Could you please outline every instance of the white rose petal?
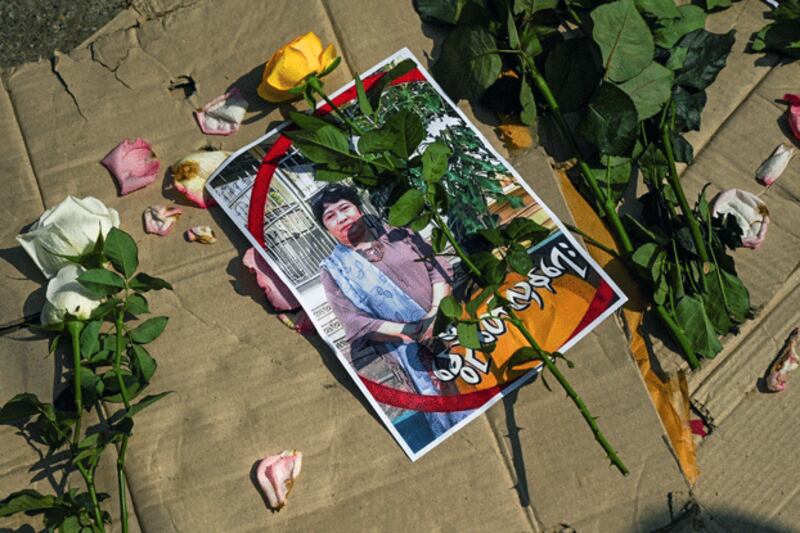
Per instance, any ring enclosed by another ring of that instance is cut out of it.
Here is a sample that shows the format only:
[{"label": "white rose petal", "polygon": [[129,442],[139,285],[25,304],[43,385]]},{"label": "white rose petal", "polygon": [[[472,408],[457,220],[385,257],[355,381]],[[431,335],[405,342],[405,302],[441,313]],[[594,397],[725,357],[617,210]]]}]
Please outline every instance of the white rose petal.
[{"label": "white rose petal", "polygon": [[68,196],[60,204],[44,212],[37,222],[33,224],[28,232],[17,236],[18,241],[46,277],[52,278],[62,266],[70,262],[61,255],[72,256],[81,255],[91,251],[100,233],[105,237],[112,227],[118,227],[120,223],[119,216],[116,210],[108,208],[98,199],[91,197],[81,199]]},{"label": "white rose petal", "polygon": [[42,324],[47,325],[62,322],[68,312],[80,320],[88,320],[93,310],[99,306],[103,299],[94,298],[76,279],[86,270],[79,265],[70,263],[61,268],[55,277],[49,281],[46,291],[46,301],[40,316]]}]

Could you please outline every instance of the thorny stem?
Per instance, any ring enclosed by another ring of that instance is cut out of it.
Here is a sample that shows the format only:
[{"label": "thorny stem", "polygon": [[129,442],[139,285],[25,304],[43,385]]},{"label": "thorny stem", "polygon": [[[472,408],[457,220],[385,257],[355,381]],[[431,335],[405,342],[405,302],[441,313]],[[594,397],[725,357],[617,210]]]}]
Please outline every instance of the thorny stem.
[{"label": "thorny stem", "polygon": [[[632,242],[613,204],[608,196],[604,195],[597,182],[591,169],[582,156],[573,135],[547,82],[539,72],[534,62],[530,57],[524,56],[535,84],[544,97],[554,116],[564,138],[569,142],[571,151],[575,154],[581,171],[593,194],[600,204],[604,216],[610,225],[616,241],[625,256],[629,256],[634,252]],[[692,346],[681,327],[666,311],[663,306],[655,305],[659,318],[679,347],[691,368],[696,369],[699,365]],[[685,196],[679,186],[684,203],[686,202]]]},{"label": "thorny stem", "polygon": [[[121,361],[124,344],[124,313],[123,309],[118,309],[115,318],[116,348],[114,363],[114,371],[116,375],[124,405],[127,411],[131,408],[130,401],[121,371]],[[123,437],[117,461],[117,471],[118,491],[120,510],[122,533],[128,533],[128,518],[126,492],[126,478],[124,468],[129,435],[125,434]]]},{"label": "thorny stem", "polygon": [[330,106],[332,111],[354,132],[359,136],[364,134],[364,131],[359,127],[348,117],[340,109],[328,96],[322,89],[322,87],[316,78],[312,77],[308,82],[310,88],[322,97],[325,102]]},{"label": "thorny stem", "polygon": [[89,472],[79,461],[76,465],[85,482],[91,499],[93,508],[94,520],[101,532],[105,531],[96,491],[93,472]]},{"label": "thorny stem", "polygon": [[[525,325],[515,313],[513,309],[506,309],[509,319],[525,338],[529,344],[541,358],[547,368],[556,378],[559,383],[578,408],[592,431],[596,440],[600,443],[611,461],[623,475],[628,475],[628,470],[600,429],[595,418],[590,412],[585,403],[551,359],[549,354],[543,351]],[[433,209],[433,219],[453,247],[459,257],[473,274],[480,276],[481,272],[469,258],[457,242],[454,236],[437,211]],[[494,294],[498,298],[503,298],[498,289]]]},{"label": "thorny stem", "polygon": [[587,242],[591,245],[601,250],[615,258],[622,259],[618,252],[598,241],[577,227],[570,224],[564,223],[564,226],[570,231],[579,235]]},{"label": "thorny stem", "polygon": [[72,444],[73,448],[77,448],[80,439],[82,418],[83,412],[81,378],[80,380],[81,361],[80,334],[84,326],[82,322],[75,320],[69,320],[66,324],[72,343],[74,380],[73,384],[74,390],[74,398],[77,416],[73,432]]},{"label": "thorny stem", "polygon": [[666,153],[669,164],[668,181],[674,193],[677,198],[683,214],[684,219],[689,227],[695,247],[703,263],[709,262],[709,258],[699,225],[693,214],[679,180],[672,143],[670,136],[670,129],[666,123],[661,126],[662,142]]}]

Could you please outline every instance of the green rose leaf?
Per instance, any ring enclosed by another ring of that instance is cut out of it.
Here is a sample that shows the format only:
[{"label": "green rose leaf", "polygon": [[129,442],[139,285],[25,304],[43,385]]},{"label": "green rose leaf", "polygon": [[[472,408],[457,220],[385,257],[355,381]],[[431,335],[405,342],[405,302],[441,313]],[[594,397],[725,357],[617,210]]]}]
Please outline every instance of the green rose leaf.
[{"label": "green rose leaf", "polygon": [[[113,370],[110,370],[101,376],[103,384],[103,400],[109,402],[118,403],[123,401],[117,377]],[[121,373],[129,399],[131,399],[143,389],[136,377],[126,370],[122,370]]]},{"label": "green rose leaf", "polygon": [[393,145],[388,150],[403,160],[408,160],[425,137],[425,129],[418,115],[411,111],[399,111],[391,115],[387,118],[383,128],[395,141]]},{"label": "green rose leaf", "polygon": [[431,244],[433,249],[435,253],[439,254],[443,253],[447,246],[448,242],[446,236],[442,230],[437,227],[433,227],[431,235]]},{"label": "green rose leaf", "polygon": [[88,322],[81,332],[80,336],[81,354],[86,360],[100,348],[99,335],[103,320],[93,320]]},{"label": "green rose leaf", "polygon": [[443,298],[440,304],[439,308],[444,315],[448,317],[453,319],[457,319],[461,317],[462,313],[462,307],[453,296],[448,296]]},{"label": "green rose leaf", "polygon": [[600,83],[601,73],[594,59],[591,42],[586,37],[559,41],[548,54],[545,63],[545,78],[561,108],[565,111],[573,111],[584,105],[589,99]]},{"label": "green rose leaf", "polygon": [[686,58],[688,54],[688,48],[682,47],[676,47],[671,49],[669,57],[665,65],[668,68],[673,71],[676,71],[682,68],[685,62]]},{"label": "green rose leaf", "polygon": [[123,231],[112,227],[105,239],[104,248],[104,254],[112,264],[115,270],[128,278],[132,276],[138,267],[138,252],[136,244],[132,237]]},{"label": "green rose leaf", "polygon": [[348,136],[336,127],[331,125],[324,125],[315,130],[284,130],[284,134],[290,139],[306,158],[315,163],[326,164],[348,159],[359,160],[350,150]]},{"label": "green rose leaf", "polygon": [[636,8],[642,13],[653,17],[657,19],[671,19],[680,17],[680,11],[673,0],[635,0]]},{"label": "green rose leaf", "polygon": [[596,146],[602,154],[615,155],[626,155],[635,141],[638,130],[638,115],[634,104],[630,97],[621,89],[610,83],[604,82],[593,97],[588,107],[586,115],[579,126],[578,131],[582,136]]},{"label": "green rose leaf", "polygon": [[140,382],[147,383],[154,374],[157,368],[157,363],[145,348],[137,344],[133,344],[131,347],[133,368],[138,377]]},{"label": "green rose leaf", "polygon": [[612,200],[615,204],[621,201],[623,196],[627,190],[630,182],[635,176],[632,172],[632,165],[630,160],[621,164],[610,167],[592,167],[596,179],[601,188]]},{"label": "green rose leaf", "polygon": [[533,267],[533,261],[525,248],[518,244],[514,244],[510,248],[507,259],[512,270],[521,275],[527,275]]},{"label": "green rose leaf", "polygon": [[43,495],[36,491],[31,489],[25,489],[25,490],[14,492],[0,502],[0,517],[6,517],[21,512],[32,512],[45,510],[55,507],[57,503],[56,497],[51,495]]},{"label": "green rose leaf", "polygon": [[535,350],[531,347],[522,347],[514,352],[504,365],[505,368],[512,369],[518,366],[521,366],[536,360],[541,360],[541,358]]},{"label": "green rose leaf", "polygon": [[757,52],[769,50],[785,54],[791,57],[800,58],[800,25],[796,19],[795,21],[785,21],[777,22],[767,25],[754,35],[752,45],[752,49]]},{"label": "green rose leaf", "polygon": [[420,191],[416,189],[408,189],[391,207],[389,213],[389,224],[400,227],[407,225],[413,220],[420,215],[425,206],[424,194]]},{"label": "green rose leaf", "polygon": [[481,344],[477,325],[473,323],[463,322],[459,322],[456,327],[459,343],[463,346],[475,350],[481,349]]},{"label": "green rose leaf", "polygon": [[101,268],[84,271],[78,278],[78,282],[91,293],[97,297],[101,297],[114,294],[125,288],[125,280],[120,276],[112,271]]},{"label": "green rose leaf", "polygon": [[150,290],[159,290],[164,289],[173,290],[172,285],[166,281],[160,278],[150,276],[144,273],[139,273],[129,283],[131,289],[138,292],[146,292]]},{"label": "green rose leaf", "polygon": [[365,91],[363,83],[358,73],[356,73],[354,77],[354,81],[357,92],[357,99],[360,111],[363,115],[368,116],[372,116],[373,112],[373,108],[368,99]]},{"label": "green rose leaf", "polygon": [[661,26],[653,32],[655,44],[663,48],[670,49],[685,35],[696,30],[703,29],[705,25],[706,13],[702,8],[694,5],[685,5],[678,7],[680,14],[678,18],[659,21]]},{"label": "green rose leaf", "polygon": [[134,293],[129,296],[126,302],[126,311],[135,316],[142,314],[148,313],[149,311],[148,303],[144,296],[138,293]]},{"label": "green rose leaf", "polygon": [[502,231],[509,240],[520,242],[531,240],[534,244],[548,236],[550,232],[548,229],[528,218],[519,217],[514,219],[502,228]]},{"label": "green rose leaf", "polygon": [[676,161],[691,164],[693,161],[693,146],[682,136],[673,132],[671,137],[675,159]]},{"label": "green rose leaf", "polygon": [[707,292],[702,296],[708,316],[716,331],[721,335],[727,333],[736,325],[744,322],[750,310],[750,303],[749,292],[740,279],[724,270],[713,267],[712,271],[704,275]]},{"label": "green rose leaf", "polygon": [[168,317],[162,316],[154,317],[144,321],[131,331],[129,335],[131,340],[135,343],[140,344],[146,344],[153,341],[155,339],[162,333],[166,326],[168,321]]},{"label": "green rose leaf", "polygon": [[699,90],[703,90],[714,82],[718,74],[725,65],[728,56],[735,41],[735,29],[725,34],[714,34],[701,29],[687,35],[680,41],[680,46],[687,48],[687,55],[683,66],[676,74],[675,84],[687,86]]},{"label": "green rose leaf", "polygon": [[707,96],[705,91],[690,91],[679,85],[673,88],[672,94],[672,98],[675,108],[675,126],[678,131],[687,131],[700,129],[702,111],[707,101]]},{"label": "green rose leaf", "polygon": [[451,149],[443,142],[437,141],[428,145],[422,155],[422,176],[425,181],[434,183],[439,182],[446,172],[448,168],[449,157],[452,153]]},{"label": "green rose leaf", "polygon": [[414,0],[414,6],[423,21],[428,22],[449,24],[454,25],[477,24],[484,22],[488,16],[484,3],[479,0]]},{"label": "green rose leaf", "polygon": [[460,26],[448,34],[442,45],[441,55],[433,67],[433,73],[446,92],[456,100],[461,98],[472,99],[477,98],[496,81],[501,71],[502,61],[499,54],[495,52],[497,44],[491,33],[483,27],[477,26]]},{"label": "green rose leaf", "polygon": [[625,82],[619,86],[632,100],[636,108],[640,121],[649,118],[660,112],[663,105],[670,97],[674,75],[672,71],[656,62],[652,62],[641,73]]},{"label": "green rose leaf", "polygon": [[712,358],[723,349],[718,339],[717,334],[709,319],[702,301],[693,296],[683,295],[676,307],[676,317],[679,324],[683,329],[695,351],[700,355],[706,358]]},{"label": "green rose leaf", "polygon": [[653,283],[661,277],[662,270],[666,257],[665,252],[655,243],[650,242],[644,244],[637,248],[632,257],[632,261],[639,268],[640,272]]},{"label": "green rose leaf", "polygon": [[289,119],[303,130],[315,131],[323,127],[330,126],[336,127],[332,123],[322,118],[309,113],[303,113],[295,111],[289,111]]},{"label": "green rose leaf", "polygon": [[379,78],[370,88],[367,92],[369,102],[373,109],[377,112],[380,106],[380,102],[381,96],[384,90],[391,82],[416,68],[416,63],[410,59],[405,59],[393,67]]},{"label": "green rose leaf", "polygon": [[593,22],[592,37],[600,48],[607,78],[620,83],[636,76],[652,62],[654,53],[653,37],[646,23],[636,9],[632,0],[617,0],[617,1],[602,5],[591,12]]}]

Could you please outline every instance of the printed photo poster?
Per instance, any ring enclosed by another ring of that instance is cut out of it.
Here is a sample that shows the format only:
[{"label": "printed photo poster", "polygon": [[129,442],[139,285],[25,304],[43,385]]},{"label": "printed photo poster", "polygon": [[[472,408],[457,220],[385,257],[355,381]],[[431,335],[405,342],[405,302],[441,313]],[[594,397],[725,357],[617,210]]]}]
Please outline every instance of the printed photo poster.
[{"label": "printed photo poster", "polygon": [[[206,189],[292,291],[395,439],[412,460],[419,458],[515,388],[534,377],[540,369],[536,364],[510,368],[509,357],[526,342],[518,332],[501,319],[502,310],[479,309],[481,342],[496,344],[491,354],[460,347],[454,328],[434,337],[431,326],[439,300],[451,294],[464,303],[479,293],[453,254],[435,255],[430,243],[431,226],[418,230],[388,225],[388,191],[362,187],[349,180],[333,184],[315,180],[315,169],[281,132],[286,123],[231,155],[209,180]],[[450,197],[446,221],[460,243],[467,247],[478,229],[502,226],[517,217],[527,217],[550,230],[549,236],[529,249],[535,267],[526,275],[508,274],[501,289],[546,351],[566,351],[625,302],[625,295],[568,232],[550,210],[449,99],[409,51],[405,48],[361,76],[367,89],[395,64],[410,57],[417,67],[390,83],[381,98],[378,122],[394,109],[413,110],[425,124],[427,135],[417,152],[435,140],[446,143],[453,151],[443,183]],[[369,119],[360,114],[352,82],[333,95],[333,100],[355,123]],[[316,112],[322,116],[331,110],[321,105]]]}]

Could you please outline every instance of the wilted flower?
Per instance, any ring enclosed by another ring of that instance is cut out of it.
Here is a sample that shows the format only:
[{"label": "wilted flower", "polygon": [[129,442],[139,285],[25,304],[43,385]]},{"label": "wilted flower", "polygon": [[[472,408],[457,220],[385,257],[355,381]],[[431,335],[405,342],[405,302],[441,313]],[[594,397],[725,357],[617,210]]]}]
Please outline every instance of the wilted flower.
[{"label": "wilted flower", "polygon": [[245,253],[242,259],[243,265],[252,273],[256,274],[256,281],[259,287],[263,289],[268,300],[274,309],[278,311],[290,311],[300,307],[299,303],[290,290],[270,267],[262,256],[256,252],[254,248],[250,248]]},{"label": "wilted flower", "polygon": [[38,220],[33,224],[28,232],[17,236],[17,240],[47,278],[53,278],[61,267],[71,261],[63,256],[80,256],[91,251],[100,233],[105,237],[112,227],[118,227],[120,222],[117,211],[106,207],[98,198],[90,197],[80,199],[69,196],[56,206],[44,212]]},{"label": "wilted flower", "polygon": [[212,244],[216,242],[216,238],[212,228],[208,226],[196,226],[186,230],[185,235],[186,239],[191,242],[197,242],[203,244]]},{"label": "wilted flower", "polygon": [[769,222],[769,212],[764,202],[757,196],[749,192],[738,189],[729,189],[720,192],[714,199],[711,205],[713,216],[732,216],[742,231],[741,241],[744,247],[755,249],[759,247],[765,238]]},{"label": "wilted flower", "polygon": [[236,88],[234,88],[225,94],[214,99],[201,109],[195,112],[196,118],[203,133],[213,135],[230,135],[234,133],[238,130],[247,110],[248,102],[242,97],[240,91]]},{"label": "wilted flower", "polygon": [[792,94],[785,94],[783,99],[788,102],[790,106],[788,112],[788,123],[796,139],[800,142],[800,95]]},{"label": "wilted flower", "polygon": [[800,357],[796,351],[798,340],[800,337],[800,328],[795,328],[790,334],[778,356],[771,366],[767,374],[766,383],[768,389],[774,392],[778,392],[783,391],[786,387],[786,379],[788,374],[800,366]]},{"label": "wilted flower", "polygon": [[772,185],[782,174],[796,153],[795,148],[788,144],[783,143],[776,148],[772,154],[756,171],[756,179],[761,183],[767,186]]},{"label": "wilted flower", "polygon": [[144,212],[144,223],[146,233],[155,234],[162,236],[169,234],[177,220],[182,214],[182,210],[178,207],[168,207],[160,205],[156,205],[147,207]]},{"label": "wilted flower", "polygon": [[99,306],[103,299],[95,297],[76,280],[86,270],[79,265],[71,263],[62,267],[54,278],[49,281],[46,291],[46,301],[40,316],[42,325],[49,325],[63,322],[67,313],[80,320],[87,320],[95,308]]},{"label": "wilted flower", "polygon": [[311,74],[319,74],[326,70],[335,61],[336,51],[331,43],[324,50],[320,40],[312,31],[297,38],[280,48],[265,65],[261,82],[258,87],[257,91],[260,97],[269,102],[278,103],[295,97],[287,91],[298,86]]},{"label": "wilted flower", "polygon": [[205,197],[204,192],[205,183],[210,176],[231,153],[226,151],[197,151],[187,155],[172,166],[172,170],[176,189],[183,194],[189,200],[201,208],[206,208],[214,205],[213,200]]},{"label": "wilted flower", "polygon": [[268,456],[261,460],[257,467],[256,474],[257,480],[267,500],[269,506],[274,510],[279,510],[285,505],[287,497],[293,486],[294,482],[301,470],[302,454],[296,450],[287,450],[278,455]]},{"label": "wilted flower", "polygon": [[120,195],[125,195],[133,191],[144,187],[154,182],[160,167],[160,162],[155,158],[150,144],[142,138],[137,138],[132,142],[126,138],[110,152],[101,162],[114,176],[120,186]]}]

